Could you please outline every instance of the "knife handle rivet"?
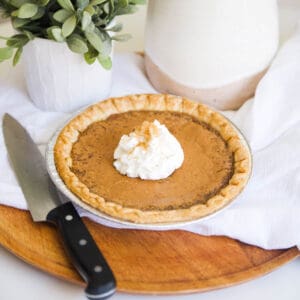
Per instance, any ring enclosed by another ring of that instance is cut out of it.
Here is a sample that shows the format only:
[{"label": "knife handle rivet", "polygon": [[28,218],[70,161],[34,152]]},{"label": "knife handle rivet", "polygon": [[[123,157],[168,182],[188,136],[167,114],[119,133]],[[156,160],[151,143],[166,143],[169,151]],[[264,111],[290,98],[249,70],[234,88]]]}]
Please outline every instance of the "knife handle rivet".
[{"label": "knife handle rivet", "polygon": [[73,220],[73,216],[71,215],[66,215],[65,218],[68,222],[69,221]]},{"label": "knife handle rivet", "polygon": [[83,239],[80,239],[79,242],[80,247],[81,246],[85,246],[87,244],[87,240]]},{"label": "knife handle rivet", "polygon": [[99,273],[104,269],[100,266],[98,265],[97,265],[94,267],[94,272]]}]

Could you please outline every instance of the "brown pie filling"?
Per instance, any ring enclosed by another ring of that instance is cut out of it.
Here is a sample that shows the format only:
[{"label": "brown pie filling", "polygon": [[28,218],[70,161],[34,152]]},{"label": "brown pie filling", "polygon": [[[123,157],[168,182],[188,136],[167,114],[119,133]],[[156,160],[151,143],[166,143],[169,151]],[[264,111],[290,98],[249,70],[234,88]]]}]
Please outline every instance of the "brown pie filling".
[{"label": "brown pie filling", "polygon": [[[99,195],[109,201],[120,204],[124,207],[137,208],[141,210],[165,210],[191,207],[196,204],[204,203],[219,192],[223,187],[227,186],[233,174],[233,155],[229,150],[226,143],[218,133],[208,125],[200,122],[191,116],[186,114],[166,111],[133,111],[112,115],[105,120],[93,123],[84,131],[80,135],[77,141],[73,146],[71,154],[72,162],[72,172],[89,188],[92,193]],[[154,181],[128,177],[120,174],[113,166],[113,154],[122,135],[128,134],[145,121],[153,121],[156,119],[166,125],[169,130],[179,141],[184,151],[185,158],[182,166],[166,179]]]}]

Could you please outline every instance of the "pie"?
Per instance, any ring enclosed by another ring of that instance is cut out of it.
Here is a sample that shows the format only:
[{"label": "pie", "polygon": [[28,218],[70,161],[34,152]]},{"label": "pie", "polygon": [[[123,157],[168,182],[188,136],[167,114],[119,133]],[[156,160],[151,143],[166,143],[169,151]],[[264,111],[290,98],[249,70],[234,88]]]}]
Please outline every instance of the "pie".
[{"label": "pie", "polygon": [[[217,211],[229,204],[242,190],[248,181],[251,171],[251,156],[248,146],[237,129],[223,116],[204,105],[178,96],[157,94],[141,94],[109,99],[91,106],[70,121],[59,134],[54,149],[54,158],[57,171],[67,187],[82,201],[97,210],[114,218],[142,224],[152,224],[188,221],[201,218]],[[183,165],[167,178],[160,180],[144,180],[137,178],[131,178],[120,174],[113,166],[113,155],[122,135],[128,134],[138,127],[145,121],[154,121],[155,119],[164,124],[180,143],[183,149],[185,157]]]}]

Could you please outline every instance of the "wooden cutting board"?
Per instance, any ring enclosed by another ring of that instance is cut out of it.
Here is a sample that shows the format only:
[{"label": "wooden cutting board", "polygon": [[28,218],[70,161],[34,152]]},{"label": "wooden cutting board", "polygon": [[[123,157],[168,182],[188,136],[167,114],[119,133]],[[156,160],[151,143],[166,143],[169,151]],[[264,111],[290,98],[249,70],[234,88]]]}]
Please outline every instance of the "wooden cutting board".
[{"label": "wooden cutting board", "polygon": [[[246,281],[269,272],[298,256],[299,252],[296,248],[268,251],[224,237],[206,237],[182,231],[159,232],[155,231],[119,230],[104,227],[84,218],[85,223],[99,246],[103,252],[116,276],[119,291],[139,293],[149,293],[154,294],[199,292],[228,286]],[[0,205],[0,243],[14,254],[30,264],[53,275],[78,284],[85,284],[72,266],[62,247],[60,239],[56,229],[47,224],[33,223],[28,212]]]}]

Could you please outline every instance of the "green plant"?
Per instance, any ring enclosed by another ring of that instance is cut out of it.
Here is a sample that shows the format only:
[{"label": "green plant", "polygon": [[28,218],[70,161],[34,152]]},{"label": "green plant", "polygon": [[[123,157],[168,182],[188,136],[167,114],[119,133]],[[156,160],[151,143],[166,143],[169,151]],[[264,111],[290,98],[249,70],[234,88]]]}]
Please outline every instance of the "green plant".
[{"label": "green plant", "polygon": [[88,64],[93,64],[97,59],[105,69],[110,69],[112,64],[110,56],[112,45],[112,40],[119,41],[125,41],[130,38],[130,34],[116,34],[122,30],[122,24],[118,23],[112,24],[115,17],[121,15],[134,13],[137,9],[137,5],[144,4],[146,0],[0,0],[0,8],[3,17],[11,18],[12,25],[18,33],[8,38],[4,37],[0,37],[6,40],[6,47],[0,49],[0,62],[13,57],[13,65],[16,65],[21,55],[24,46],[36,37],[48,39],[58,42],[66,42],[71,51],[84,55],[84,58]]}]

